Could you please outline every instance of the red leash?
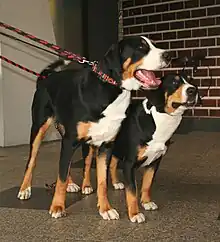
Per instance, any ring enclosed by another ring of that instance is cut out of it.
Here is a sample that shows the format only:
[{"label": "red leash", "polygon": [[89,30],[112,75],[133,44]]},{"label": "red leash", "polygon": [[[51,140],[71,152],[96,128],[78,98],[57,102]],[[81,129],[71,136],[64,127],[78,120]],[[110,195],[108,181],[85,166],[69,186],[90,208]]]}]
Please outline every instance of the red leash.
[{"label": "red leash", "polygon": [[13,65],[23,70],[24,71],[28,72],[38,77],[41,77],[43,79],[47,78],[47,76],[41,76],[40,74],[33,71],[23,66],[16,63],[1,55],[0,54],[0,59],[1,59],[7,62],[8,63]]},{"label": "red leash", "polygon": [[0,22],[0,27],[2,27],[9,30],[14,32],[22,36],[31,40],[47,47],[59,53],[61,55],[59,56],[65,57],[70,60],[75,60],[80,63],[84,63],[87,62],[85,57],[81,57],[81,56],[68,51],[58,46],[41,39],[40,39],[33,35],[23,31],[19,29],[9,25],[2,22]]},{"label": "red leash", "polygon": [[[100,70],[99,69],[96,62],[93,62],[86,60],[86,58],[68,51],[62,48],[47,41],[40,39],[33,35],[23,31],[10,25],[0,22],[0,27],[2,27],[9,30],[14,32],[22,36],[31,40],[47,47],[57,52],[58,52],[61,57],[64,57],[69,60],[73,60],[76,61],[81,64],[87,64],[92,67],[93,72],[94,72],[99,76],[97,77],[103,81],[103,82],[107,82],[113,85],[118,86],[119,84],[112,78],[104,73]],[[1,56],[1,60],[2,59],[15,66],[21,69],[33,74],[37,76],[41,76],[39,74],[10,60],[5,57]],[[9,37],[9,35],[1,33],[1,34],[7,36],[5,37]],[[16,38],[10,37],[12,39],[16,40]],[[26,43],[27,44],[31,45],[32,44]]]}]

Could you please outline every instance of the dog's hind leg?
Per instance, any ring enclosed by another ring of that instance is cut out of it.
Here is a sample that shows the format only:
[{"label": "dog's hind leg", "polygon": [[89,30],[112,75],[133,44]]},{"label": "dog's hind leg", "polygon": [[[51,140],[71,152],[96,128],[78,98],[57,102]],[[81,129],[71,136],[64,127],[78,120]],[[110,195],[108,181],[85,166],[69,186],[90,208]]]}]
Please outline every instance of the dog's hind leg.
[{"label": "dog's hind leg", "polygon": [[91,172],[91,166],[95,149],[87,144],[83,144],[82,147],[83,158],[85,163],[84,166],[84,174],[82,186],[82,193],[88,195],[92,193],[93,192],[93,188],[92,188],[90,176]]},{"label": "dog's hind leg", "polygon": [[[93,191],[93,187],[92,189],[90,177],[91,167],[93,156],[94,151],[92,147],[89,145],[85,143],[83,143],[82,146],[82,153],[84,164],[84,174],[82,186],[82,194],[90,195]],[[69,174],[68,181],[67,192],[71,192],[71,193],[80,191],[80,187],[75,183],[73,181],[71,174]]]},{"label": "dog's hind leg", "polygon": [[27,161],[26,168],[24,178],[17,197],[22,200],[27,199],[29,199],[31,195],[31,187],[33,171],[36,165],[36,158],[41,142],[43,139],[46,132],[53,121],[52,114],[51,110],[44,104],[48,104],[42,99],[44,98],[44,94],[37,91],[35,94],[32,107],[32,123],[30,139],[30,152],[28,162]]},{"label": "dog's hind leg", "polygon": [[160,157],[159,159],[158,159],[149,166],[151,167],[146,167],[144,171],[142,184],[141,195],[141,203],[144,209],[147,210],[154,210],[158,209],[158,208],[157,204],[152,201],[151,200],[150,192],[152,184],[159,166],[161,159]]},{"label": "dog's hind leg", "polygon": [[114,156],[113,155],[110,163],[110,172],[112,184],[115,190],[120,190],[124,189],[124,184],[121,182],[119,182],[117,171],[118,161],[118,159]]}]

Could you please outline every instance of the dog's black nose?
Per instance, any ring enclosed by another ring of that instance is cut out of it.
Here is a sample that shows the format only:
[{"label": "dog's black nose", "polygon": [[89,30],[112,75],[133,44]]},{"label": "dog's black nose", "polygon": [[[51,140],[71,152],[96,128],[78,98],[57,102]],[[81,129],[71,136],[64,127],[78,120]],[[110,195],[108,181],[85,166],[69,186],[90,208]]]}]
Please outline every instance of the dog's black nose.
[{"label": "dog's black nose", "polygon": [[163,59],[168,62],[171,61],[171,56],[169,52],[167,51],[165,51],[162,55]]},{"label": "dog's black nose", "polygon": [[196,96],[197,93],[197,89],[194,87],[188,87],[186,91],[187,95],[190,96]]}]

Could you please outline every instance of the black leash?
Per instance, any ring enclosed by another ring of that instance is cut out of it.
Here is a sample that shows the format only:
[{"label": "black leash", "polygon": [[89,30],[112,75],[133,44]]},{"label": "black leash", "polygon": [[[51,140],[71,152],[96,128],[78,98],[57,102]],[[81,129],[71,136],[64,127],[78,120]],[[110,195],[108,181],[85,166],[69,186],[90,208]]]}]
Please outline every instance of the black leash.
[{"label": "black leash", "polygon": [[53,55],[55,55],[59,57],[60,57],[60,55],[56,53],[51,51],[35,45],[30,43],[17,38],[13,36],[0,31],[0,35],[4,36],[11,39],[22,43],[30,46],[40,50],[44,51]]}]

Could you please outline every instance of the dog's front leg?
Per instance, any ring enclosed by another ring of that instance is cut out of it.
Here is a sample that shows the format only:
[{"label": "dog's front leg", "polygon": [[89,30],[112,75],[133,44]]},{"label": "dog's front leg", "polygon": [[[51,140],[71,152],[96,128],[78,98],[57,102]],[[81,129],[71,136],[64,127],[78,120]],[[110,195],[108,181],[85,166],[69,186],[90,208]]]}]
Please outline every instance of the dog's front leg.
[{"label": "dog's front leg", "polygon": [[154,210],[158,209],[158,208],[157,204],[152,201],[151,202],[150,192],[152,184],[159,166],[161,159],[162,158],[159,158],[149,166],[144,168],[145,169],[144,171],[142,183],[141,196],[141,203],[144,209],[147,210]]},{"label": "dog's front leg", "polygon": [[145,221],[145,216],[141,213],[139,211],[138,201],[137,190],[136,180],[135,175],[135,171],[134,162],[130,161],[125,161],[124,167],[123,171],[125,180],[125,185],[126,197],[128,212],[129,219],[133,222],[141,223]]},{"label": "dog's front leg", "polygon": [[97,190],[98,202],[97,206],[99,207],[99,212],[102,217],[104,220],[108,220],[119,219],[119,215],[115,209],[112,209],[108,200],[107,193],[107,162],[109,159],[108,155],[112,152],[111,148],[105,148],[103,152],[102,147],[101,147],[97,153],[96,155],[97,173]]},{"label": "dog's front leg", "polygon": [[65,207],[66,191],[68,183],[69,168],[70,168],[71,159],[73,152],[74,151],[72,146],[73,142],[73,140],[66,137],[65,136],[62,140],[61,152],[60,156],[59,167],[59,171],[55,192],[51,206],[49,212],[50,213],[52,217],[57,218],[61,217],[65,215]]}]

